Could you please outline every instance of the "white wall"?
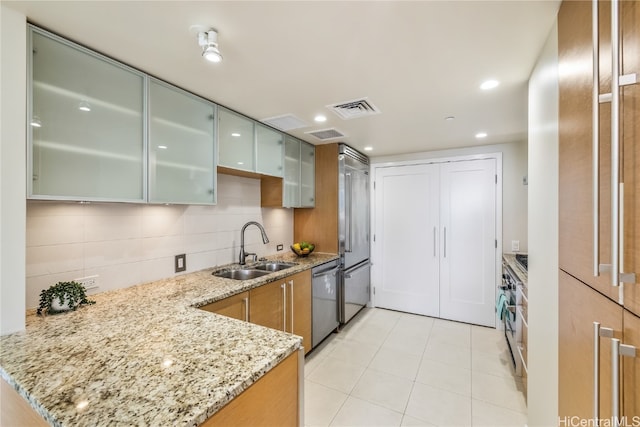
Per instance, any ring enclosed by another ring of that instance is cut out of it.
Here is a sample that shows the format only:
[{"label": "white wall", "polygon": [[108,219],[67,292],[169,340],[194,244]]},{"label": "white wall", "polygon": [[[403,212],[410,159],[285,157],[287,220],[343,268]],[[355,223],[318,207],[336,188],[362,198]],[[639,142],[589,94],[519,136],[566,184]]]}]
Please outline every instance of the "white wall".
[{"label": "white wall", "polygon": [[529,328],[528,341],[528,426],[549,426],[558,424],[558,142],[558,71],[557,24],[551,31],[529,81],[529,245],[528,284],[529,298],[528,321]]},{"label": "white wall", "polygon": [[218,174],[218,204],[214,206],[148,205],[134,204],[99,203],[84,204],[74,203],[31,201],[27,203],[27,240],[26,245],[27,307],[37,307],[40,291],[59,281],[66,281],[98,274],[99,292],[126,287],[159,279],[174,276],[174,255],[187,254],[187,273],[214,266],[237,262],[239,252],[241,227],[248,221],[258,221],[264,226],[271,242],[265,246],[262,242],[259,230],[254,226],[247,228],[245,236],[245,250],[262,256],[276,253],[276,244],[283,244],[286,251],[293,242],[293,210],[260,208],[260,180]]},{"label": "white wall", "polygon": [[26,147],[25,143],[26,79],[26,17],[0,4],[0,91],[1,95],[0,116],[0,282],[0,335],[24,329],[25,323],[24,313],[25,299],[25,237]]},{"label": "white wall", "polygon": [[511,240],[518,240],[520,244],[520,252],[527,252],[528,247],[527,224],[527,186],[523,185],[522,180],[527,174],[527,141],[522,141],[505,144],[488,145],[449,150],[416,153],[392,156],[371,156],[371,163],[378,163],[407,161],[448,157],[501,152],[503,156],[503,209],[502,216],[503,224],[502,247],[505,252],[511,252]]}]

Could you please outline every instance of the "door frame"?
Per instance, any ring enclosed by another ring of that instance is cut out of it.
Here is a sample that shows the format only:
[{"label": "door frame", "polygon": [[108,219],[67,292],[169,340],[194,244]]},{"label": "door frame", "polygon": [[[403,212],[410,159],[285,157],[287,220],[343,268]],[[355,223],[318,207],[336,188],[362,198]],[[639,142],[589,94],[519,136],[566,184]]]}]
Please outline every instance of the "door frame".
[{"label": "door frame", "polygon": [[[496,216],[495,223],[497,245],[496,252],[495,275],[496,281],[495,286],[496,290],[501,285],[502,269],[503,239],[503,152],[492,152],[479,154],[459,155],[455,156],[447,155],[440,157],[435,157],[411,160],[392,161],[376,163],[373,160],[370,165],[370,204],[371,208],[370,225],[370,244],[374,246],[376,217],[375,190],[375,183],[376,169],[390,167],[418,165],[488,159],[495,159],[497,180],[496,187],[496,203],[495,210]],[[376,307],[373,282],[370,291],[370,306]],[[372,246],[370,251],[371,257],[372,269],[376,268],[375,254]],[[497,329],[502,329],[501,322],[496,322]]]}]

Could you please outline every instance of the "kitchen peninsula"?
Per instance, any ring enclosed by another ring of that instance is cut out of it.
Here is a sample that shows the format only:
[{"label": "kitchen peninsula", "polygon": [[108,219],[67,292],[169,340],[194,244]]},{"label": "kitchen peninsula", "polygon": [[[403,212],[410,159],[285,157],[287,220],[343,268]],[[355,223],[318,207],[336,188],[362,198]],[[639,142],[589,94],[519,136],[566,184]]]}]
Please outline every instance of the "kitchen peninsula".
[{"label": "kitchen peninsula", "polygon": [[[255,279],[240,281],[212,276],[213,268],[120,290],[92,295],[97,304],[64,314],[41,317],[28,313],[26,331],[0,337],[0,374],[45,420],[54,425],[93,426],[113,424],[160,425],[200,425],[299,349],[302,340],[297,336],[197,309],[208,304],[305,270],[337,258],[331,254],[315,253],[306,258],[296,258],[291,254],[268,257],[272,260],[294,261],[296,266]],[[290,388],[301,387],[299,378]]]}]

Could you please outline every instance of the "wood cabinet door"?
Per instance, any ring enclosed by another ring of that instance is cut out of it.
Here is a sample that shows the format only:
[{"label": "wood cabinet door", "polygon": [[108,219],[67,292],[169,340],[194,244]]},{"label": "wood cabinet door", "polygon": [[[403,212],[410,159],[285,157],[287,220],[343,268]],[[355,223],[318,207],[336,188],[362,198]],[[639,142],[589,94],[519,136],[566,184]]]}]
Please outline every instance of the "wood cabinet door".
[{"label": "wood cabinet door", "polygon": [[202,424],[203,427],[219,426],[224,427],[271,427],[275,426],[292,427],[301,425],[298,407],[300,394],[299,383],[299,355],[296,351],[243,392]]},{"label": "wood cabinet door", "polygon": [[311,335],[312,331],[311,310],[312,299],[311,298],[311,270],[307,270],[287,277],[287,296],[286,331],[302,337],[303,341],[302,344],[305,350],[305,354],[311,349],[312,343]]},{"label": "wood cabinet door", "polygon": [[622,366],[622,381],[623,393],[621,414],[627,417],[627,423],[630,425],[640,419],[640,352],[637,351],[640,349],[640,318],[625,309],[623,320],[624,330],[622,343],[636,347],[637,355],[635,358],[623,357]]},{"label": "wood cabinet door", "polygon": [[[622,103],[621,112],[622,122],[621,141],[623,145],[622,164],[624,187],[624,237],[623,268],[624,272],[636,272],[636,284],[625,284],[624,289],[625,293],[624,300],[625,307],[640,317],[640,82],[633,85],[623,87],[620,98]],[[634,1],[623,1],[621,5],[621,35],[622,57],[621,72],[625,74],[636,73],[640,76],[640,2]]]},{"label": "wood cabinet door", "polygon": [[250,295],[249,321],[256,324],[279,330],[284,331],[284,302],[285,282],[281,281],[276,281],[256,288],[249,291]]},{"label": "wood cabinet door", "polygon": [[244,321],[248,321],[249,296],[249,292],[244,292],[207,305],[200,307],[200,309],[207,311],[212,312]]},{"label": "wood cabinet door", "polygon": [[[564,272],[560,271],[559,284],[559,411],[560,420],[576,417],[583,419],[592,419],[594,414],[593,403],[593,350],[594,346],[593,331],[593,322],[600,322],[601,327],[613,328],[615,338],[622,338],[622,307]],[[609,338],[601,338],[600,349],[600,418],[611,418],[611,347]]]},{"label": "wood cabinet door", "polygon": [[[563,2],[558,15],[559,91],[559,262],[560,268],[612,298],[618,300],[618,290],[610,285],[610,276],[606,274],[594,277],[593,205],[592,188],[593,179],[592,162],[592,94],[593,78],[591,65],[592,61],[591,2]],[[610,184],[611,180],[610,165],[610,104],[600,104],[600,164],[599,219],[600,263],[610,262]],[[606,52],[610,50],[610,32],[607,27],[609,6],[601,3],[600,14],[601,53],[600,58],[600,93],[610,92],[610,53],[608,63]],[[586,64],[579,67],[575,64]]]}]

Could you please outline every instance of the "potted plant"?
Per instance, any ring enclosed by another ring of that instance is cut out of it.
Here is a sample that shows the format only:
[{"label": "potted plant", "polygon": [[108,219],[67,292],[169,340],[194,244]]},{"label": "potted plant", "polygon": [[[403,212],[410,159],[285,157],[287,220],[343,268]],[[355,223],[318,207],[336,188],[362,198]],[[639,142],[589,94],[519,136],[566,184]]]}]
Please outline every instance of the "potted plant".
[{"label": "potted plant", "polygon": [[54,314],[71,310],[75,310],[81,305],[85,305],[95,304],[95,301],[87,300],[86,291],[83,285],[74,281],[69,282],[59,282],[46,289],[41,291],[39,307],[36,314],[41,315],[44,311],[48,314]]}]

